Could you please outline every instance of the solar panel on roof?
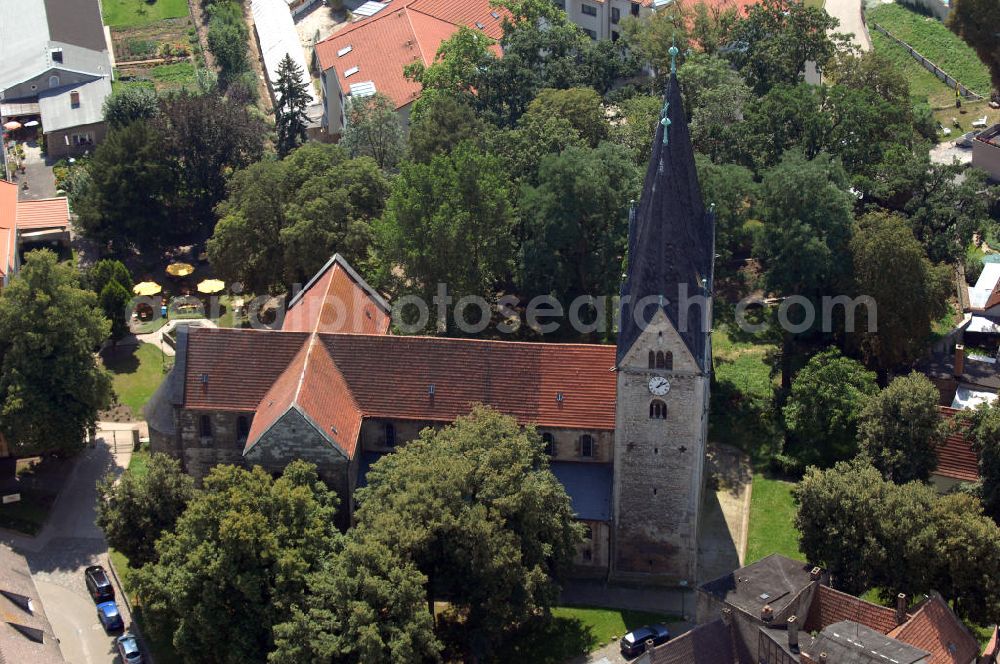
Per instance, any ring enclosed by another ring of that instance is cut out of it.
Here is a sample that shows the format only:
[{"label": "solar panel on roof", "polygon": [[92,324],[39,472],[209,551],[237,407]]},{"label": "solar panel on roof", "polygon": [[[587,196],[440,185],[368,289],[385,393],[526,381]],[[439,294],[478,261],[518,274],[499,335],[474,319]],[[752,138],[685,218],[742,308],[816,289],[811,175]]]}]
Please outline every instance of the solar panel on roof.
[{"label": "solar panel on roof", "polygon": [[369,1],[363,4],[352,12],[356,15],[365,17],[372,16],[384,9],[387,6],[381,2]]}]

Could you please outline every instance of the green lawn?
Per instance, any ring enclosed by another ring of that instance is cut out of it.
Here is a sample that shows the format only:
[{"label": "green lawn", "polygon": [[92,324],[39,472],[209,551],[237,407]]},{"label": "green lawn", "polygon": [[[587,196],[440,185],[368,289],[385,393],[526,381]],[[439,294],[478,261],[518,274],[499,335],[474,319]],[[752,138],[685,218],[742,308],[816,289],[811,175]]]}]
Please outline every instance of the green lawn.
[{"label": "green lawn", "polygon": [[102,0],[104,23],[113,28],[126,28],[147,25],[164,19],[184,17],[189,11],[187,0],[155,0],[151,2],[147,0]]},{"label": "green lawn", "polygon": [[867,11],[867,21],[877,23],[914,48],[963,84],[981,95],[988,95],[991,85],[989,71],[971,48],[941,22],[931,17],[927,17],[898,4],[883,4]]},{"label": "green lawn", "polygon": [[791,492],[794,484],[786,481],[766,478],[762,473],[756,473],[753,477],[746,562],[748,564],[773,553],[777,553],[800,560],[804,558],[798,547],[798,532],[794,525],[796,509]]},{"label": "green lawn", "polygon": [[196,81],[196,73],[194,65],[189,61],[183,61],[155,66],[148,70],[149,77],[158,84],[158,88],[165,87],[182,87],[194,85]]},{"label": "green lawn", "polygon": [[619,638],[631,629],[652,623],[660,622],[667,623],[677,621],[678,617],[635,611],[590,607],[557,607],[553,609],[553,621],[544,627],[536,627],[500,654],[497,660],[505,662],[522,661],[538,664],[562,664],[576,656],[591,652]]},{"label": "green lawn", "polygon": [[162,381],[165,375],[164,367],[169,367],[169,361],[157,347],[150,344],[141,343],[137,346],[122,346],[116,349],[106,351],[103,357],[105,367],[112,373],[114,389],[120,402],[131,409],[134,416],[140,416],[142,408]]},{"label": "green lawn", "polygon": [[4,505],[0,505],[0,527],[31,535],[35,535],[42,529],[57,496],[57,492],[37,489],[21,489],[20,494],[22,499],[18,502]]},{"label": "green lawn", "polygon": [[892,61],[896,68],[906,79],[909,84],[911,95],[928,101],[932,108],[937,108],[954,105],[955,92],[933,74],[914,60],[907,51],[886,36],[874,30],[869,30],[874,50],[881,55]]}]

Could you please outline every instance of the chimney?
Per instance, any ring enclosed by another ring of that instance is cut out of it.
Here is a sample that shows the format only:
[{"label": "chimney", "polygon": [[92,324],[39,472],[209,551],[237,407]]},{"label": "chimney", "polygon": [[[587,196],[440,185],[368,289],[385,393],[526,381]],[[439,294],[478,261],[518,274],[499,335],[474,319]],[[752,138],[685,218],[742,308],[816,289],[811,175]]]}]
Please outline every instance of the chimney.
[{"label": "chimney", "polygon": [[798,617],[793,615],[787,619],[788,631],[788,641],[789,649],[793,652],[797,652],[799,644],[798,637],[799,636],[798,629]]},{"label": "chimney", "polygon": [[903,593],[899,593],[897,596],[896,611],[896,620],[897,626],[903,624],[907,619],[907,596]]},{"label": "chimney", "polygon": [[964,373],[964,344],[955,344],[954,360],[953,373],[956,378],[961,377]]},{"label": "chimney", "polygon": [[822,571],[820,567],[816,566],[811,569],[810,574],[810,579],[813,581],[818,581],[821,577]]},{"label": "chimney", "polygon": [[655,646],[653,639],[646,639],[645,644],[645,652],[649,652],[650,653],[654,650]]},{"label": "chimney", "polygon": [[727,626],[731,625],[732,621],[732,610],[729,608],[724,608],[721,612],[721,616],[723,621]]},{"label": "chimney", "polygon": [[822,664],[826,664],[829,660],[827,653],[823,652],[821,652],[819,656],[819,660]]},{"label": "chimney", "polygon": [[768,604],[762,607],[761,612],[761,620],[766,623],[770,623],[773,619],[773,608]]},{"label": "chimney", "polygon": [[74,90],[70,92],[71,107],[76,108],[80,106],[80,96],[79,92]]}]

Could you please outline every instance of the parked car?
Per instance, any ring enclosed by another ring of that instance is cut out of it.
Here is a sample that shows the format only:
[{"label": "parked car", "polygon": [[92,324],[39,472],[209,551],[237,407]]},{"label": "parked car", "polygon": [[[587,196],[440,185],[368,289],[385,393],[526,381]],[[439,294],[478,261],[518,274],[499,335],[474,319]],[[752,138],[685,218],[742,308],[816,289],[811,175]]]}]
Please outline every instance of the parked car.
[{"label": "parked car", "polygon": [[85,575],[86,583],[89,593],[96,603],[115,599],[115,591],[110,579],[105,569],[99,565],[95,565],[86,568]]},{"label": "parked car", "polygon": [[643,653],[646,648],[646,642],[651,639],[654,645],[660,645],[667,642],[670,638],[670,634],[668,628],[664,625],[660,623],[641,627],[628,633],[621,639],[620,646],[622,655],[628,658],[635,657]]},{"label": "parked car", "polygon": [[955,142],[957,146],[965,148],[973,148],[973,139],[979,135],[980,131],[976,131],[971,131],[958,138]]},{"label": "parked car", "polygon": [[142,664],[143,658],[136,637],[130,633],[126,633],[116,639],[117,650],[123,664]]},{"label": "parked car", "polygon": [[123,630],[124,626],[122,618],[116,603],[112,600],[103,602],[97,605],[97,614],[100,621],[106,632],[111,633],[117,631]]}]

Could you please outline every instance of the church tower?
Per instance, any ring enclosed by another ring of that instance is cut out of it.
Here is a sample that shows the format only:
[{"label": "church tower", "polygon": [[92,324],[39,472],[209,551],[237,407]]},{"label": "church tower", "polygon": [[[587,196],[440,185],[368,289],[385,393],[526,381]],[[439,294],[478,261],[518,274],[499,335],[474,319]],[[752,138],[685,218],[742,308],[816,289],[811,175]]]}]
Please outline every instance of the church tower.
[{"label": "church tower", "polygon": [[641,579],[667,583],[696,583],[698,536],[706,446],[711,362],[711,300],[714,254],[714,221],[703,205],[687,123],[673,66],[638,209],[630,220],[628,270],[622,289],[621,316],[617,346],[617,393],[614,468],[614,527],[612,575],[619,580]]}]

